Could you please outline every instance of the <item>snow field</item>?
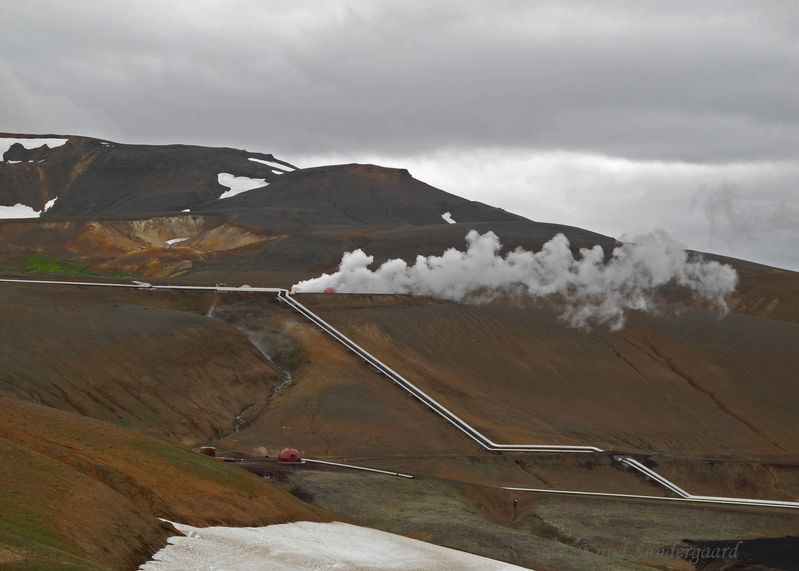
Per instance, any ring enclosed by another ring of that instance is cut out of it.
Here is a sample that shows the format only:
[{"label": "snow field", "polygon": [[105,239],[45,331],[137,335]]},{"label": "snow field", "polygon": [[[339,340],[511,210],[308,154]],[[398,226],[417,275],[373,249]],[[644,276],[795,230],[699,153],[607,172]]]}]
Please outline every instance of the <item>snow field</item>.
[{"label": "snow field", "polygon": [[4,206],[0,205],[0,219],[11,219],[34,218],[39,218],[43,213],[48,211],[55,203],[58,197],[57,197],[47,202],[42,211],[36,211],[31,207],[20,203],[10,206]]},{"label": "snow field", "polygon": [[248,158],[248,160],[266,165],[272,167],[272,172],[275,174],[282,174],[288,170],[286,166],[273,161],[268,161],[263,159],[253,158]]},{"label": "snow field", "polygon": [[152,560],[139,567],[141,571],[204,569],[209,570],[234,569],[242,571],[272,569],[446,569],[479,570],[522,569],[498,561],[377,530],[337,522],[329,523],[299,522],[261,527],[240,528],[216,527],[199,528],[177,523],[172,524],[186,536],[169,538],[169,545],[155,554]]},{"label": "snow field", "polygon": [[254,179],[243,176],[237,176],[227,173],[218,173],[218,183],[223,186],[228,187],[230,190],[224,192],[220,195],[219,199],[229,198],[256,188],[262,188],[270,184],[263,179]]},{"label": "snow field", "polygon": [[20,203],[10,206],[0,206],[0,219],[11,219],[34,218],[38,218],[41,213],[36,211],[32,208]]}]

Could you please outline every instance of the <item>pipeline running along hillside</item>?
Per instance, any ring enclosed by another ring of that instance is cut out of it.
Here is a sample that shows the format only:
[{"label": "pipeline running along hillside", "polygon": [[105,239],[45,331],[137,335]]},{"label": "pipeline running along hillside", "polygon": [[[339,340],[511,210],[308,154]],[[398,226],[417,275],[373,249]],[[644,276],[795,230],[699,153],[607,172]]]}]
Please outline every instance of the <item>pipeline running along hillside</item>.
[{"label": "pipeline running along hillside", "polygon": [[[162,290],[180,290],[267,293],[276,294],[279,300],[317,326],[407,392],[486,450],[501,452],[595,453],[607,452],[600,448],[588,445],[505,444],[495,443],[421,389],[367,351],[295,299],[286,288],[253,287],[153,285],[142,281],[132,284],[0,278],[0,283],[38,284],[128,288]],[[639,498],[708,503],[799,509],[799,502],[742,498],[693,495],[628,455],[615,455],[614,460],[627,467],[636,471],[673,493],[678,498],[665,498],[619,494],[523,488],[506,488],[521,491],[628,498]]]},{"label": "pipeline running along hillside", "polygon": [[[586,445],[582,446],[532,444],[499,444],[494,442],[408,380],[343,334],[294,298],[288,290],[279,290],[277,298],[305,317],[372,366],[381,374],[387,377],[433,411],[450,423],[486,450],[512,452],[586,453],[601,453],[605,451],[598,447]],[[625,455],[615,455],[613,460],[636,471],[678,496],[678,499],[704,503],[715,503],[799,509],[799,502],[706,496],[693,495],[633,458]],[[635,497],[622,494],[612,494],[592,493],[590,495],[622,497]],[[544,491],[535,489],[509,488],[519,491]]]}]

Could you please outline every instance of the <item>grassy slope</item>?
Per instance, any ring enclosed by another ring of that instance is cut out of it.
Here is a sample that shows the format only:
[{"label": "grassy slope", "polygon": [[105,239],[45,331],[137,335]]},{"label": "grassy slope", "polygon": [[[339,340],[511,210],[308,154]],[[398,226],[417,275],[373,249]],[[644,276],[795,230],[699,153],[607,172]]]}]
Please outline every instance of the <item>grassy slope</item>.
[{"label": "grassy slope", "polygon": [[0,469],[3,485],[0,509],[0,563],[19,568],[49,568],[134,567],[163,545],[170,528],[156,518],[160,517],[197,525],[262,525],[300,520],[329,521],[331,516],[235,467],[127,429],[39,405],[0,398]]},{"label": "grassy slope", "polygon": [[140,430],[189,445],[202,443],[233,430],[233,419],[245,407],[268,396],[282,376],[240,332],[222,322],[203,316],[214,300],[201,294],[177,295],[165,292],[48,286],[23,286],[0,284],[0,301],[3,307],[3,319],[0,323],[0,395],[34,401]]}]

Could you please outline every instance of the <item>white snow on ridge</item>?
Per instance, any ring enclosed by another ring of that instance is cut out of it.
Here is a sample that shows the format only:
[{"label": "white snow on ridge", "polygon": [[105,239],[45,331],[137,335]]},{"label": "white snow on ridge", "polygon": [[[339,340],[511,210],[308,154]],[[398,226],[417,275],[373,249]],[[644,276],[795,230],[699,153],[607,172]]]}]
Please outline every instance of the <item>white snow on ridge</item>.
[{"label": "white snow on ridge", "polygon": [[218,173],[218,181],[220,185],[228,187],[231,190],[223,192],[218,199],[229,198],[250,190],[267,186],[269,184],[263,179],[254,179],[242,176],[237,176],[227,173]]},{"label": "white snow on ridge", "polygon": [[9,150],[11,146],[18,142],[23,145],[26,149],[32,149],[40,147],[45,144],[47,144],[49,148],[54,148],[64,144],[69,140],[66,138],[10,138],[0,137],[0,159],[4,153]]},{"label": "white snow on ridge", "polygon": [[443,213],[441,216],[444,220],[445,221],[450,224],[455,224],[456,222],[452,217],[450,211]]},{"label": "white snow on ridge", "polygon": [[381,531],[337,522],[328,523],[298,522],[260,527],[231,528],[225,527],[198,528],[182,524],[172,524],[186,536],[169,537],[169,545],[154,554],[153,559],[139,567],[141,571],[199,569],[234,569],[238,570],[289,569],[372,568],[389,569],[469,569],[473,570],[518,569],[522,568],[490,559]]},{"label": "white snow on ridge", "polygon": [[189,239],[188,237],[183,237],[181,238],[175,238],[167,240],[166,239],[167,248],[168,248],[174,244],[179,243],[185,241]]},{"label": "white snow on ridge", "polygon": [[34,218],[39,218],[41,213],[36,211],[31,207],[18,203],[12,206],[0,206],[0,219],[11,219]]},{"label": "white snow on ridge", "polygon": [[266,165],[272,167],[275,167],[281,170],[275,170],[273,168],[272,172],[276,174],[283,174],[287,169],[286,165],[283,165],[277,162],[254,158],[248,158],[248,160]]},{"label": "white snow on ridge", "polygon": [[0,205],[0,219],[12,219],[35,218],[39,218],[43,213],[48,211],[54,205],[58,198],[56,197],[47,202],[41,211],[36,211],[31,207],[20,203],[10,206],[6,206]]}]

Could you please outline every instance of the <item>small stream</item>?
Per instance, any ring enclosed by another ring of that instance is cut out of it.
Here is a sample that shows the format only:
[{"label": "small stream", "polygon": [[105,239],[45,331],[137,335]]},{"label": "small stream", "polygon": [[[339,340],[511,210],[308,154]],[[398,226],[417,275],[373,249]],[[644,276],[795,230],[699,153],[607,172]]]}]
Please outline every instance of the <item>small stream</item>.
[{"label": "small stream", "polygon": [[290,371],[284,368],[274,361],[272,357],[270,356],[264,343],[258,338],[256,333],[234,325],[238,330],[242,332],[267,360],[279,370],[283,373],[283,381],[270,392],[270,397],[275,395],[287,388],[292,382],[292,375]]},{"label": "small stream", "polygon": [[[229,322],[216,312],[216,303],[215,301],[206,313],[206,316],[213,319],[219,319],[225,321],[244,334],[254,347],[258,350],[261,355],[282,373],[283,379],[277,386],[273,387],[269,394],[268,400],[281,392],[291,385],[293,380],[291,371],[281,366],[272,358],[268,347],[259,336],[258,332],[241,325]],[[247,426],[251,420],[246,419],[246,413],[254,408],[261,409],[265,406],[266,401],[247,405],[233,418],[233,431],[238,432],[243,428]],[[259,415],[261,410],[255,411],[255,416]]]}]

